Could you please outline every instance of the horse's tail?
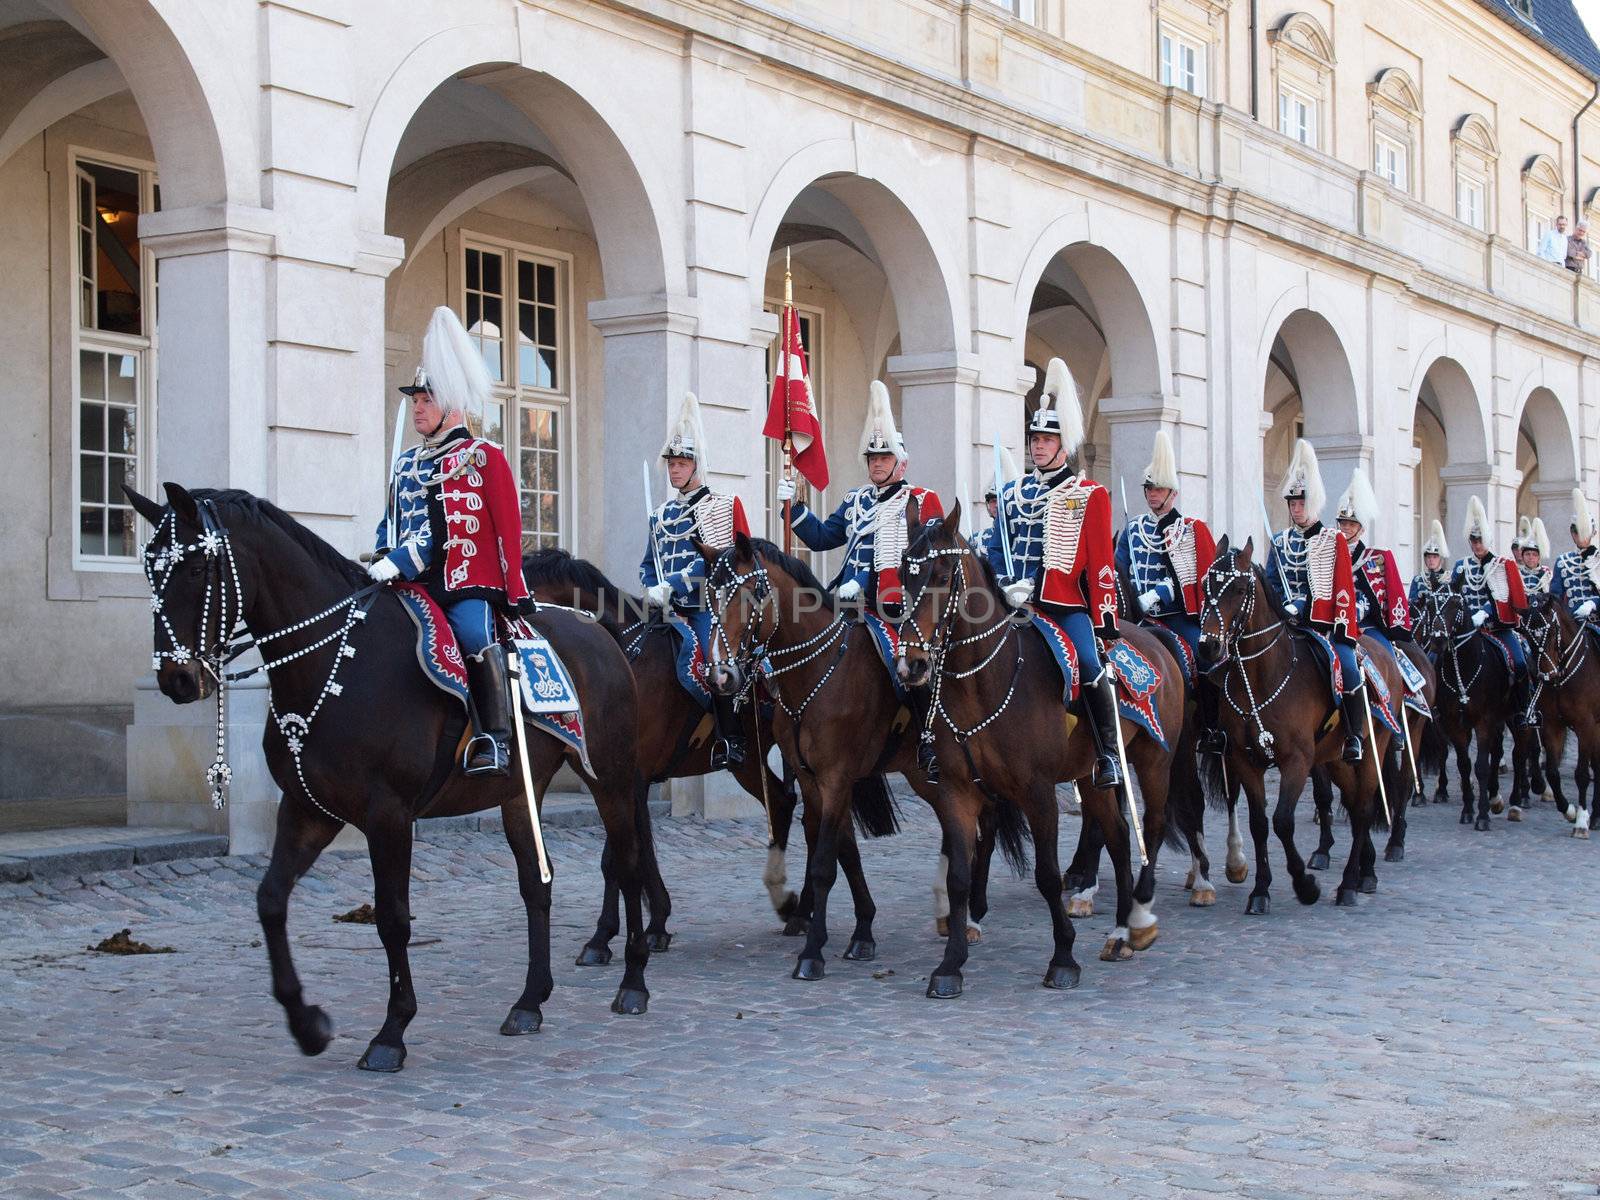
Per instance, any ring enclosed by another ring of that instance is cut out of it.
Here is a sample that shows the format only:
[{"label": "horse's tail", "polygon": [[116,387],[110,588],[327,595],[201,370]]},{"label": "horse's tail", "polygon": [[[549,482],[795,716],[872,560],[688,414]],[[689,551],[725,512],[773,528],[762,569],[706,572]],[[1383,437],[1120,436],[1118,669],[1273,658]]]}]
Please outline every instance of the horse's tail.
[{"label": "horse's tail", "polygon": [[1197,772],[1205,804],[1218,811],[1226,811],[1231,807],[1224,766],[1224,756],[1219,754],[1197,754]]},{"label": "horse's tail", "polygon": [[[1379,765],[1390,812],[1410,800],[1410,794],[1402,787],[1407,773],[1402,764],[1403,748],[1396,740],[1391,740],[1387,751]],[[1391,821],[1382,802],[1374,805],[1374,826],[1379,829],[1390,829]]]},{"label": "horse's tail", "polygon": [[[1428,719],[1424,724],[1418,747],[1418,770],[1422,776],[1437,775],[1444,771],[1447,758],[1448,744],[1436,717]],[[1418,779],[1418,788],[1422,787],[1422,781]]]},{"label": "horse's tail", "polygon": [[1187,721],[1169,763],[1168,814],[1164,839],[1165,845],[1177,851],[1187,847],[1187,835],[1202,832],[1206,792],[1201,772],[1201,756],[1195,751],[1199,735]]},{"label": "horse's tail", "polygon": [[992,799],[996,817],[995,840],[1007,864],[1018,878],[1025,878],[1030,866],[1028,845],[1031,840],[1031,832],[1021,808],[1009,799],[996,795]]},{"label": "horse's tail", "polygon": [[898,807],[884,774],[879,773],[858,780],[852,785],[851,804],[857,827],[864,836],[876,838],[896,834],[900,828]]}]

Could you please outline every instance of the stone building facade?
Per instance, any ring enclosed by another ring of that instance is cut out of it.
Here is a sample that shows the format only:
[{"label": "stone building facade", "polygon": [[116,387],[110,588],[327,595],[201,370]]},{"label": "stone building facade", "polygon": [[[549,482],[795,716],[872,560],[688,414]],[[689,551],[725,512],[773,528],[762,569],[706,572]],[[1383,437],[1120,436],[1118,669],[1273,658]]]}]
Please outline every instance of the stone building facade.
[{"label": "stone building facade", "polygon": [[[786,251],[816,373],[836,497],[858,480],[855,446],[870,378],[889,384],[920,482],[968,502],[981,493],[994,441],[1020,451],[1028,393],[1050,355],[1070,364],[1088,419],[1095,476],[1136,482],[1157,427],[1176,435],[1186,508],[1239,535],[1253,532],[1296,432],[1319,447],[1333,497],[1358,463],[1369,467],[1403,566],[1435,515],[1455,534],[1470,494],[1481,493],[1503,539],[1531,511],[1562,536],[1571,486],[1600,480],[1600,287],[1531,253],[1557,214],[1586,215],[1600,185],[1600,59],[1566,0],[1007,0],[213,0],[0,0],[0,260],[11,294],[0,338],[6,413],[20,451],[3,481],[9,566],[0,593],[15,634],[0,649],[6,790],[53,786],[20,752],[45,740],[83,768],[115,773],[128,706],[140,697],[126,756],[140,817],[190,820],[210,716],[176,710],[147,688],[149,615],[135,554],[141,534],[114,484],[230,485],[267,495],[351,553],[366,548],[380,502],[397,384],[410,378],[428,311],[446,302],[468,319],[500,381],[492,426],[520,470],[530,542],[563,545],[631,584],[643,538],[641,473],[686,387],[704,403],[715,480],[776,529],[771,449],[759,436]],[[245,703],[236,748],[257,741]]]}]

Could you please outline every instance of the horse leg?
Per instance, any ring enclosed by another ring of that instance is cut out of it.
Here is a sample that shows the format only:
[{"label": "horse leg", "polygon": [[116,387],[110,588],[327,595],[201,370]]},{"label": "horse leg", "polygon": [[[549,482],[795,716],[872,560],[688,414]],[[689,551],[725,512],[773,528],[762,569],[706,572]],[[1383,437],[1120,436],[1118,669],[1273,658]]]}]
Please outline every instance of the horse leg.
[{"label": "horse leg", "polygon": [[302,986],[294,965],[286,931],[289,897],[297,880],[307,872],[341,827],[294,796],[285,794],[280,802],[271,859],[257,891],[258,914],[270,963],[273,995],[286,1012],[289,1029],[302,1053],[311,1056],[324,1052],[332,1037],[332,1024],[322,1007],[305,1004]]},{"label": "horse leg", "polygon": [[[1228,798],[1228,820],[1229,824],[1225,873],[1229,882],[1237,884],[1245,882],[1249,868],[1243,852],[1243,841],[1238,814],[1239,787],[1236,782]],[[1247,819],[1250,806],[1247,800]]]},{"label": "horse leg", "polygon": [[1471,824],[1474,817],[1474,789],[1472,785],[1473,766],[1470,752],[1471,740],[1471,730],[1467,729],[1453,740],[1463,804],[1460,820],[1460,824]]},{"label": "horse leg", "polygon": [[1317,821],[1320,829],[1318,846],[1308,859],[1308,868],[1317,871],[1329,869],[1330,855],[1335,843],[1332,818],[1332,787],[1326,772],[1322,770],[1315,770],[1310,774]]},{"label": "horse leg", "polygon": [[[532,824],[524,797],[520,793],[502,807],[504,836],[516,862],[519,887],[528,920],[528,963],[524,989],[500,1027],[499,1032],[507,1037],[536,1033],[542,1024],[542,1005],[550,996],[553,986],[550,959],[550,917],[552,885],[543,881],[540,876]],[[609,885],[614,897],[614,885]]]},{"label": "horse leg", "polygon": [[1239,780],[1246,800],[1249,825],[1256,856],[1255,884],[1248,897],[1245,911],[1247,915],[1266,915],[1270,910],[1270,885],[1272,877],[1269,861],[1268,838],[1270,827],[1265,804],[1264,777],[1239,773],[1239,764],[1235,763],[1235,778]]},{"label": "horse leg", "polygon": [[[1370,758],[1350,772],[1351,780],[1348,788],[1340,788],[1351,825],[1351,850],[1335,895],[1335,905],[1342,907],[1355,907],[1357,892],[1363,890],[1364,863],[1372,848],[1369,834],[1375,798],[1376,780],[1367,778],[1367,770],[1381,770],[1381,763],[1374,761]],[[1374,891],[1377,879],[1373,876]]]},{"label": "horse leg", "polygon": [[1600,765],[1600,752],[1584,753],[1581,745],[1574,776],[1578,800],[1574,821],[1573,837],[1588,840],[1591,822],[1592,794],[1590,786]]},{"label": "horse leg", "polygon": [[765,762],[756,762],[753,754],[733,770],[734,776],[748,794],[759,801],[765,800],[771,836],[767,849],[767,858],[762,879],[775,913],[786,921],[794,914],[799,902],[798,894],[787,888],[787,849],[796,803],[795,791],[785,787],[782,779],[772,772]]},{"label": "horse leg", "polygon": [[838,842],[838,859],[847,881],[852,897],[856,920],[849,944],[842,957],[854,961],[870,961],[876,958],[875,940],[873,936],[872,924],[876,914],[876,907],[865,879],[858,845],[853,832],[847,823]]},{"label": "horse leg", "polygon": [[1101,854],[1105,843],[1101,828],[1085,814],[1080,817],[1080,832],[1074,855],[1062,879],[1063,890],[1066,894],[1066,910],[1069,918],[1086,918],[1094,915],[1094,902],[1098,887],[1098,876]]},{"label": "horse leg", "polygon": [[965,933],[970,895],[972,862],[976,846],[978,821],[984,804],[983,796],[971,786],[947,782],[944,786],[941,803],[936,809],[940,822],[949,864],[946,885],[950,909],[944,953],[940,963],[930,975],[926,994],[930,998],[953,998],[963,993],[962,969],[969,955],[969,942]]},{"label": "horse leg", "polygon": [[1300,795],[1304,789],[1307,772],[1300,764],[1280,763],[1280,789],[1272,820],[1273,827],[1280,840],[1297,899],[1304,905],[1315,904],[1320,896],[1320,888],[1316,880],[1307,872],[1304,862],[1294,843],[1294,812]]},{"label": "horse leg", "polygon": [[401,1070],[407,1053],[402,1035],[418,1009],[408,959],[410,932],[409,890],[412,844],[409,814],[395,797],[382,797],[369,804],[369,819],[366,831],[374,880],[374,905],[377,929],[387,957],[390,991],[385,1021],[358,1062],[360,1070],[394,1072]]},{"label": "horse leg", "polygon": [[1028,817],[1035,847],[1035,882],[1048,907],[1052,924],[1053,952],[1042,982],[1044,987],[1054,989],[1070,989],[1078,986],[1082,971],[1072,954],[1076,931],[1067,915],[1063,897],[1058,848],[1059,817],[1053,784],[1036,782],[1030,793]]},{"label": "horse leg", "polygon": [[[817,837],[810,850],[808,862],[808,878],[814,899],[805,943],[798,956],[791,978],[799,980],[815,980],[823,978],[825,973],[822,952],[827,940],[827,907],[830,891],[837,878],[839,863],[839,845],[842,838],[841,828],[850,821],[849,802],[849,783],[817,780],[815,796],[818,800]],[[813,807],[808,797],[807,809]]]},{"label": "horse leg", "polygon": [[940,850],[932,886],[936,936],[947,937],[949,932],[949,918],[950,908],[947,884],[949,869],[949,842],[948,835],[942,833]]},{"label": "horse leg", "polygon": [[1210,861],[1207,853],[1202,825],[1199,829],[1185,831],[1185,836],[1191,855],[1191,867],[1186,885],[1191,891],[1190,906],[1201,907],[1213,905],[1216,900],[1216,891],[1209,878]]},{"label": "horse leg", "polygon": [[[1496,722],[1489,741],[1490,750],[1489,759],[1490,763],[1486,790],[1490,791],[1490,812],[1497,816],[1505,810],[1505,804],[1500,795],[1500,776],[1504,771],[1504,743],[1506,731],[1502,722]],[[1515,736],[1513,731],[1513,765],[1515,762]],[[1480,735],[1480,747],[1483,742]]]},{"label": "horse leg", "polygon": [[1159,853],[1166,836],[1168,783],[1169,773],[1164,756],[1151,756],[1154,761],[1146,764],[1153,769],[1142,770],[1135,766],[1141,797],[1145,802],[1143,828],[1144,844],[1147,861],[1138,872],[1132,895],[1133,903],[1129,919],[1130,943],[1137,952],[1147,949],[1159,938],[1159,926],[1153,903]]},{"label": "horse leg", "polygon": [[[671,899],[659,870],[658,857],[652,852],[641,857],[642,887],[650,913],[650,920],[644,932],[651,953],[669,951],[673,935],[665,928],[671,913]],[[640,846],[653,846],[653,833],[648,803],[649,782],[637,776],[634,785],[634,818]]]},{"label": "horse leg", "polygon": [[814,893],[809,867],[811,854],[819,839],[819,806],[814,803],[805,803],[802,808],[802,830],[805,841],[807,869],[804,874],[801,889],[793,911],[785,920],[783,935],[790,937],[803,936],[808,932],[814,907]]},{"label": "horse leg", "polygon": [[978,943],[982,938],[981,922],[987,914],[989,875],[996,843],[997,820],[991,811],[992,806],[986,805],[979,818],[974,854],[968,914],[967,935],[969,942]]},{"label": "horse leg", "polygon": [[601,912],[594,933],[579,951],[575,966],[608,965],[614,956],[608,942],[620,931],[620,895],[611,840],[608,836],[604,841],[600,865],[603,881],[603,896]]},{"label": "horse leg", "polygon": [[652,833],[647,819],[640,820],[636,778],[617,779],[603,767],[590,787],[613,853],[612,865],[621,894],[626,930],[623,979],[610,1007],[618,1015],[638,1015],[647,1012],[649,993],[644,977],[650,951],[643,914],[643,897],[645,881],[656,868]]},{"label": "horse leg", "polygon": [[1126,961],[1133,956],[1129,923],[1132,911],[1134,877],[1131,862],[1131,841],[1116,792],[1094,789],[1081,780],[1078,785],[1084,824],[1092,821],[1097,825],[1115,872],[1117,895],[1114,927],[1099,955],[1102,961],[1111,962]]},{"label": "horse leg", "polygon": [[1503,731],[1491,731],[1480,729],[1478,733],[1478,748],[1475,767],[1479,793],[1474,827],[1476,831],[1487,831],[1490,827],[1491,796],[1496,785],[1496,749],[1499,739],[1496,734],[1503,736]]}]

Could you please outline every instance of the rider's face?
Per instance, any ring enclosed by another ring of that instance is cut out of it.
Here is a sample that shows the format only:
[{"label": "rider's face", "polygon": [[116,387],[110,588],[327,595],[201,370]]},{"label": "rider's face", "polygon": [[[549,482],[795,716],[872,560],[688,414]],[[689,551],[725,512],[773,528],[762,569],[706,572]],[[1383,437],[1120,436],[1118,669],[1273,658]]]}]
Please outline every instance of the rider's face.
[{"label": "rider's face", "polygon": [[1471,536],[1469,539],[1469,548],[1474,556],[1481,556],[1484,552],[1484,543],[1482,538],[1477,536]]},{"label": "rider's face", "polygon": [[1429,552],[1424,555],[1424,563],[1427,570],[1432,571],[1438,571],[1442,566],[1442,556],[1438,554]]},{"label": "rider's face", "polygon": [[666,461],[669,482],[673,488],[681,491],[686,489],[695,478],[697,465],[695,459],[687,457],[669,456]]},{"label": "rider's face", "polygon": [[1051,469],[1060,464],[1062,442],[1059,435],[1052,433],[1035,432],[1030,435],[1029,442],[1030,458],[1034,465],[1041,469]]},{"label": "rider's face", "polygon": [[1341,517],[1338,521],[1339,531],[1345,535],[1347,541],[1353,542],[1358,540],[1363,529],[1361,522]]},{"label": "rider's face", "polygon": [[1158,516],[1163,516],[1170,510],[1175,499],[1176,493],[1173,489],[1161,488],[1146,484],[1143,490],[1145,499],[1152,513]]},{"label": "rider's face", "polygon": [[1571,532],[1575,546],[1580,550],[1587,549],[1593,539],[1580,537],[1577,531],[1574,528]]},{"label": "rider's face", "polygon": [[1293,497],[1286,501],[1287,509],[1290,520],[1297,527],[1304,526],[1306,522],[1306,504],[1303,497]]},{"label": "rider's face", "polygon": [[1537,547],[1526,547],[1521,550],[1520,556],[1523,566],[1531,569],[1539,567],[1541,556]]},{"label": "rider's face", "polygon": [[414,393],[411,398],[411,419],[414,430],[425,437],[431,437],[444,426],[444,412],[430,390]]},{"label": "rider's face", "polygon": [[876,486],[881,486],[891,481],[899,464],[898,457],[890,452],[866,455],[866,463],[869,480]]}]

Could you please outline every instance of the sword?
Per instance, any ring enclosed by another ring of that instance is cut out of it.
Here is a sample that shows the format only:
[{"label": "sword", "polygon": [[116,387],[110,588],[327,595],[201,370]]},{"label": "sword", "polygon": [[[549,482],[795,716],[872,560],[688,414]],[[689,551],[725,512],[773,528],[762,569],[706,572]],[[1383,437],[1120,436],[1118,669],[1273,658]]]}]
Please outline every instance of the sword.
[{"label": "sword", "polygon": [[1118,677],[1114,661],[1108,653],[1106,657],[1107,682],[1111,689],[1117,741],[1117,752],[1123,780],[1121,787],[1127,803],[1141,870],[1148,864],[1142,822],[1132,791],[1132,780],[1127,757],[1116,690]]},{"label": "sword", "polygon": [[520,652],[513,641],[508,658],[509,673],[514,699],[514,722],[519,755],[520,771],[532,829],[541,882],[548,885],[553,878],[543,838],[537,801],[533,786],[524,725],[523,665]]},{"label": "sword", "polygon": [[646,460],[642,462],[644,490],[647,518],[647,531],[658,583],[666,582],[666,578],[661,559],[659,546],[654,529],[650,528],[654,517],[654,508],[652,494],[650,463]]},{"label": "sword", "polygon": [[1124,523],[1125,525],[1131,522],[1131,514],[1126,493],[1125,482],[1125,478],[1119,475],[1118,480],[1120,493],[1124,511]]},{"label": "sword", "polygon": [[[1274,546],[1271,520],[1263,497],[1258,491],[1258,502],[1260,503],[1268,549],[1270,559]],[[1288,590],[1283,565],[1281,554],[1275,561],[1280,589],[1280,594],[1288,600]]]},{"label": "sword", "polygon": [[[1382,762],[1378,759],[1372,711],[1371,696],[1372,682],[1363,677],[1362,684],[1368,743],[1374,757],[1378,792],[1383,806],[1386,824],[1392,825],[1392,817],[1382,776]],[[1363,670],[1358,659],[1358,670]]]},{"label": "sword", "polygon": [[[393,479],[395,466],[402,451],[404,438],[404,425],[408,404],[403,401],[397,411],[391,443],[390,474],[391,489],[395,486]],[[396,549],[395,542],[396,531],[395,525],[398,496],[391,496],[385,520],[386,524],[385,538],[388,550]]]},{"label": "sword", "polygon": [[993,445],[994,471],[997,509],[996,514],[996,521],[999,531],[999,537],[1007,580],[1014,577],[1014,567],[1007,523],[1005,517],[1003,482],[1003,470],[1001,445],[997,440]]}]

